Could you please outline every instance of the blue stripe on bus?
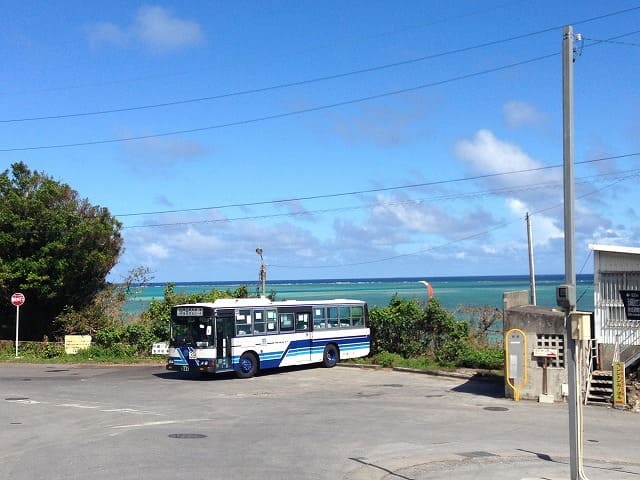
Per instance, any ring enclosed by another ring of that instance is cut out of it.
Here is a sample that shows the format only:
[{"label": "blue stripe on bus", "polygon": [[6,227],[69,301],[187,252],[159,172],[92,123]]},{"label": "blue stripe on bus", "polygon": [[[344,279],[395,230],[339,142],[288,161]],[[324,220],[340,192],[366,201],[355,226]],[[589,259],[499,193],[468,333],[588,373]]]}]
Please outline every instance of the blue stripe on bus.
[{"label": "blue stripe on bus", "polygon": [[[339,350],[343,352],[364,349],[370,349],[370,341],[368,336],[364,335],[356,337],[336,337],[310,340],[308,339],[291,341],[284,351],[267,352],[259,354],[260,367],[265,369],[278,367],[285,357],[308,356],[324,352],[325,347],[330,343],[334,343],[338,345]],[[234,367],[239,363],[240,356],[234,356],[232,360]]]}]

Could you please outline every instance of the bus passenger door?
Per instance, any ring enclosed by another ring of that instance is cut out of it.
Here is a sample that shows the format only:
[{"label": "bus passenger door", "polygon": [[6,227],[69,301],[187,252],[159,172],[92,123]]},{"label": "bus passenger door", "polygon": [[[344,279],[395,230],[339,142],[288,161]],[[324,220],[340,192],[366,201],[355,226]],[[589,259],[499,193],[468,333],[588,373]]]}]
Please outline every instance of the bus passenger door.
[{"label": "bus passenger door", "polygon": [[310,329],[311,321],[311,311],[305,311],[303,312],[299,311],[295,313],[295,322],[296,338],[299,338],[296,342],[297,356],[299,363],[307,363],[311,361],[311,349],[312,345]]},{"label": "bus passenger door", "polygon": [[231,340],[233,336],[235,322],[234,317],[223,316],[216,319],[216,350],[217,354],[216,367],[218,369],[232,369],[232,344]]}]

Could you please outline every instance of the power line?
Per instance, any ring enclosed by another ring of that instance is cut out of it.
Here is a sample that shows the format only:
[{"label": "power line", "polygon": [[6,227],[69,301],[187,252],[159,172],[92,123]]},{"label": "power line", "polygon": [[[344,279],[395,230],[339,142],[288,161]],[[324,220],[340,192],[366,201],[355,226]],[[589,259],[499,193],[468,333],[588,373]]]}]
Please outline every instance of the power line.
[{"label": "power line", "polygon": [[[596,39],[582,36],[584,40],[592,41],[596,44],[603,43],[607,43],[619,45],[628,46],[640,47],[639,43],[628,42],[624,42],[618,41],[614,39]],[[640,33],[640,31],[636,31],[631,33],[623,35],[627,36],[635,34]],[[613,38],[622,38],[622,36],[618,37]]]},{"label": "power line", "polygon": [[12,123],[91,116],[159,108],[193,103],[197,103],[233,97],[266,92],[343,78],[351,76],[383,70],[416,63],[496,45],[541,34],[561,28],[562,27],[552,27],[546,29],[498,40],[483,43],[461,48],[401,61],[346,72],[293,82],[289,82],[270,86],[221,94],[146,105],[75,113],[50,115],[9,119],[1,119],[0,123]]},{"label": "power line", "polygon": [[[454,77],[447,79],[405,88],[333,103],[281,113],[209,126],[145,135],[120,138],[70,143],[0,149],[0,153],[80,147],[110,144],[187,134],[245,125],[272,120],[279,119],[351,105],[417,91],[431,87],[439,86],[509,69],[543,60],[557,56],[561,52],[556,52],[492,68]],[[616,38],[637,33],[633,32],[616,37]],[[586,47],[593,46],[595,44],[584,46]]]},{"label": "power line", "polygon": [[[400,258],[412,256],[443,248],[475,238],[481,237],[512,224],[516,223],[516,221],[510,221],[508,222],[502,222],[489,229],[464,236],[436,246],[416,251],[372,260],[334,265],[295,266],[287,265],[269,264],[268,266],[272,268],[296,268],[301,269],[312,268],[316,269],[325,268],[335,268],[357,266],[384,262]],[[576,198],[585,198],[629,179],[637,177],[637,174],[617,180],[606,186],[584,194]],[[529,215],[535,215],[553,209],[562,207],[562,203],[550,207],[538,210]]]},{"label": "power line", "polygon": [[[10,119],[1,119],[0,123],[12,123],[58,119],[101,115],[167,107],[215,100],[233,97],[266,92],[348,77],[421,62],[455,54],[462,53],[497,45],[538,35],[560,29],[564,26],[555,26],[540,30],[497,40],[482,43],[470,46],[415,58],[346,72],[293,82],[289,82],[276,85],[221,94],[152,104],[84,112],[26,117]],[[581,24],[640,9],[639,6],[587,19],[572,23],[576,25]],[[612,40],[597,41],[599,42],[614,41]]]},{"label": "power line", "polygon": [[67,148],[110,144],[164,137],[195,133],[251,124],[266,121],[280,119],[299,115],[327,110],[339,107],[348,106],[397,95],[413,92],[423,89],[447,84],[509,69],[557,56],[561,53],[557,52],[501,66],[454,77],[443,80],[410,87],[328,104],[276,114],[214,125],[189,129],[171,131],[153,134],[112,139],[35,146],[8,148],[0,149],[1,153]]},{"label": "power line", "polygon": [[[214,206],[168,210],[119,214],[113,215],[116,217],[123,217],[177,213],[243,207],[248,207],[269,204],[280,204],[301,201],[314,200],[383,192],[387,191],[400,190],[432,186],[498,177],[502,176],[525,173],[529,173],[563,167],[560,163],[555,165],[545,166],[513,171],[503,172],[451,179],[395,186],[370,189],[356,190],[344,192],[294,197],[286,199],[269,200],[253,202],[226,204]],[[588,164],[631,157],[640,155],[640,152],[604,157],[575,162],[576,165]]]},{"label": "power line", "polygon": [[[132,78],[116,79],[107,81],[57,87],[45,88],[28,91],[11,92],[11,94],[19,94],[43,92],[61,91],[77,89],[98,87],[106,85],[131,83],[162,78],[189,75],[197,72],[182,71],[184,72],[165,74],[151,74]],[[368,40],[372,38],[378,38],[391,36],[413,30],[423,29],[427,27],[467,17],[469,17],[504,8],[513,2],[506,2],[491,7],[473,11],[469,11],[463,14],[439,19],[426,23],[405,26],[397,29],[363,37],[359,36],[352,38],[353,41]],[[324,44],[302,50],[295,50],[287,54],[287,56],[303,54],[319,50],[335,49],[335,44],[329,43]],[[0,96],[9,95],[5,92],[0,92]],[[515,3],[522,2],[526,0],[517,0]]]},{"label": "power line", "polygon": [[[277,218],[282,217],[310,216],[320,214],[368,209],[378,207],[390,207],[404,205],[411,205],[415,206],[428,202],[447,200],[455,200],[463,198],[477,197],[518,192],[547,188],[562,188],[562,182],[555,183],[543,183],[531,185],[532,184],[516,187],[506,187],[498,189],[443,195],[419,199],[409,199],[401,201],[392,201],[380,203],[310,210],[303,210],[292,212],[269,214],[227,218],[196,220],[190,220],[175,222],[123,226],[122,229],[132,229],[176,226],[209,224],[251,220],[260,220]],[[617,175],[633,173],[635,177],[640,175],[640,170],[632,170],[634,171],[612,173],[607,175]]]}]

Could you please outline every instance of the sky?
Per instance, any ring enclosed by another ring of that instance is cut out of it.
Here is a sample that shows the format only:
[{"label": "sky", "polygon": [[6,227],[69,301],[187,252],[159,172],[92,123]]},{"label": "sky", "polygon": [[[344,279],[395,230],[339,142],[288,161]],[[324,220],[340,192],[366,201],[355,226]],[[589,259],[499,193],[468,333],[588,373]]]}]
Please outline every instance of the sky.
[{"label": "sky", "polygon": [[594,261],[588,244],[640,246],[639,198],[640,150],[640,1],[485,0],[465,1],[298,0],[181,2],[83,1],[48,2],[0,0],[3,15],[0,19],[0,170],[5,171],[16,161],[69,185],[93,205],[104,207],[122,223],[124,251],[108,278],[116,283],[135,267],[147,267],[156,282],[254,281],[259,277],[261,247],[268,280],[461,276],[530,274],[526,214],[530,219],[536,274],[564,274],[562,27],[574,28],[574,106],[575,262],[577,273],[592,273]]}]

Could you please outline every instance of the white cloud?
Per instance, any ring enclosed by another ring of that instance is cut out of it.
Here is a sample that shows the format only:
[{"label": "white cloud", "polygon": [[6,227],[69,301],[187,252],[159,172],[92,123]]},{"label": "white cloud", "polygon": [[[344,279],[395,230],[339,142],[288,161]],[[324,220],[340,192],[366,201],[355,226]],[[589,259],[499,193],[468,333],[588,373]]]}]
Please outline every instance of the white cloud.
[{"label": "white cloud", "polygon": [[455,147],[455,153],[472,166],[475,170],[490,173],[500,173],[518,170],[533,169],[540,167],[540,164],[527,155],[520,147],[514,144],[497,139],[491,131],[484,129],[480,129],[471,140],[462,140],[458,141]]},{"label": "white cloud", "polygon": [[512,128],[516,128],[526,126],[535,126],[540,124],[545,120],[545,116],[534,107],[526,102],[520,101],[511,101],[503,104],[503,112],[506,124]]},{"label": "white cloud", "polygon": [[122,26],[107,22],[101,22],[87,26],[87,33],[91,44],[95,46],[102,44],[122,46],[139,43],[152,50],[160,52],[168,52],[200,44],[205,38],[199,23],[191,20],[186,20],[175,17],[170,11],[162,7],[154,6],[143,6],[138,11],[135,17],[130,25]]},{"label": "white cloud", "polygon": [[161,7],[153,6],[143,6],[138,12],[133,30],[137,38],[148,46],[164,50],[172,50],[199,44],[203,38],[203,34],[199,24],[193,21],[180,19],[173,17],[169,11]]},{"label": "white cloud", "polygon": [[454,147],[455,152],[473,171],[485,176],[481,181],[491,189],[502,189],[502,195],[520,198],[532,207],[547,208],[555,202],[562,202],[562,171],[558,169],[545,169],[542,163],[532,158],[516,144],[497,139],[491,131],[484,129],[479,131],[470,139],[459,140]]},{"label": "white cloud", "polygon": [[174,248],[178,248],[184,252],[196,253],[206,253],[216,251],[224,246],[224,242],[214,235],[212,234],[204,234],[192,227],[188,227],[185,232],[167,238],[167,242]]},{"label": "white cloud", "polygon": [[143,251],[148,255],[154,259],[165,259],[169,257],[169,250],[164,246],[159,243],[155,242],[143,247]]},{"label": "white cloud", "polygon": [[[557,239],[564,238],[563,230],[556,225],[556,220],[539,213],[530,216],[533,244],[539,246],[548,245],[552,240]],[[507,199],[507,207],[511,212],[524,219],[527,212],[534,210],[518,199]]]}]

